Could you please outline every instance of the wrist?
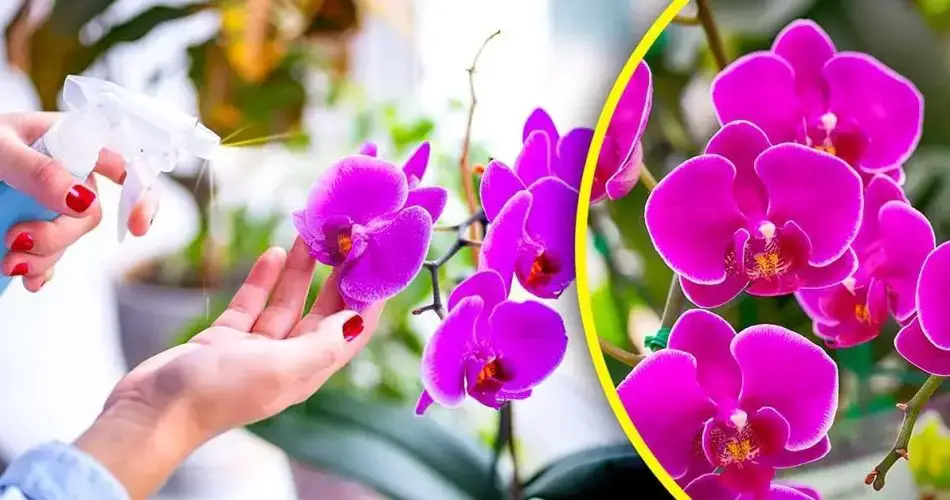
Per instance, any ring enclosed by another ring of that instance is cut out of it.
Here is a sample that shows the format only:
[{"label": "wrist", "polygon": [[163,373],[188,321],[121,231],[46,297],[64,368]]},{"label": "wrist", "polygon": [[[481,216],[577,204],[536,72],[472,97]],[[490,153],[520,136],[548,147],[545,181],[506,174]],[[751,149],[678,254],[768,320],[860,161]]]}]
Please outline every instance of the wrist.
[{"label": "wrist", "polygon": [[132,401],[117,401],[106,408],[89,429],[76,440],[74,445],[100,462],[126,489],[132,499],[147,498],[163,484],[175,469],[189,454],[209,437],[194,425],[186,411],[173,407],[159,411],[145,404]]}]

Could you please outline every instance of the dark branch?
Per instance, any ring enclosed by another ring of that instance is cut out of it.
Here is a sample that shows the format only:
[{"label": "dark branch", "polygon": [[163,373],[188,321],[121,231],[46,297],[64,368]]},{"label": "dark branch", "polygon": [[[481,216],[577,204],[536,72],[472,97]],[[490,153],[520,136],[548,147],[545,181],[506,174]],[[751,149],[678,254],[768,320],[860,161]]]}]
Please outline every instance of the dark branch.
[{"label": "dark branch", "polygon": [[446,312],[442,302],[439,279],[439,270],[443,266],[463,249],[469,247],[478,247],[482,242],[471,240],[465,236],[471,227],[477,224],[486,225],[487,221],[483,210],[480,210],[460,224],[451,227],[456,233],[456,239],[452,246],[442,255],[437,259],[424,262],[423,267],[429,271],[431,279],[432,299],[431,303],[413,310],[411,314],[416,315],[429,311],[434,311],[443,320]]}]

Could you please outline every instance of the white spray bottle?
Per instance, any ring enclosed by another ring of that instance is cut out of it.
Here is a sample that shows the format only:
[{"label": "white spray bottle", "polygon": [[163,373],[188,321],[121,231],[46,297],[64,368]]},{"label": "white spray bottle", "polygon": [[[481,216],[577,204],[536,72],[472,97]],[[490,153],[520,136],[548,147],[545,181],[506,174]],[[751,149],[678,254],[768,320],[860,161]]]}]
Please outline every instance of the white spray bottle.
[{"label": "white spray bottle", "polygon": [[[121,155],[126,163],[127,174],[122,188],[118,222],[118,241],[124,240],[132,207],[161,173],[171,172],[186,154],[208,160],[220,144],[220,138],[193,117],[159,103],[146,96],[130,92],[113,83],[89,77],[68,76],[64,85],[63,100],[67,109],[64,118],[51,127],[32,147],[36,150],[57,160],[79,181],[84,181],[92,172],[102,149],[108,149]],[[59,215],[28,196],[0,182],[0,234],[5,234],[14,224],[34,220],[52,220]],[[10,276],[0,275],[0,295],[4,292],[11,280]],[[6,255],[7,249],[0,244],[0,260]]]}]

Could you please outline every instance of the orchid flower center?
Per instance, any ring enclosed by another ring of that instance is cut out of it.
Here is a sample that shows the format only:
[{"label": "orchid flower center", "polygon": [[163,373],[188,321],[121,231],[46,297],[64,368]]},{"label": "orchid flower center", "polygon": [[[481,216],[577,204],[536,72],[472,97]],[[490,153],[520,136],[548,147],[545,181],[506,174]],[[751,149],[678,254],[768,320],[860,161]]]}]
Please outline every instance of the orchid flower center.
[{"label": "orchid flower center", "polygon": [[343,258],[347,257],[352,249],[353,243],[351,232],[348,230],[342,231],[337,235],[337,245],[340,253]]},{"label": "orchid flower center", "polygon": [[821,116],[808,127],[805,134],[805,144],[812,148],[835,156],[854,166],[858,164],[867,146],[867,138],[851,121],[841,121],[835,113],[829,112]]},{"label": "orchid flower center", "polygon": [[496,357],[486,362],[479,370],[474,383],[475,387],[481,389],[497,388],[510,378],[508,372],[503,365],[500,358]]},{"label": "orchid flower center", "polygon": [[558,272],[560,267],[554,259],[545,252],[541,252],[533,261],[524,280],[526,285],[532,286],[544,284],[550,280],[554,274]]},{"label": "orchid flower center", "polygon": [[718,425],[711,430],[711,443],[716,456],[717,466],[723,467],[742,464],[758,457],[762,454],[762,448],[760,438],[748,420],[748,415],[740,410],[736,410],[729,418],[725,425]]},{"label": "orchid flower center", "polygon": [[[760,237],[752,238],[746,246],[743,258],[742,267],[746,276],[750,280],[770,280],[775,279],[787,273],[793,267],[793,257],[787,248],[783,247],[778,230],[773,223],[766,221],[759,225],[757,229]],[[737,263],[733,252],[731,258],[727,255],[727,266],[735,267]]]},{"label": "orchid flower center", "polygon": [[870,323],[870,314],[867,306],[863,304],[856,304],[854,308],[854,313],[855,317],[859,322],[866,323]]}]

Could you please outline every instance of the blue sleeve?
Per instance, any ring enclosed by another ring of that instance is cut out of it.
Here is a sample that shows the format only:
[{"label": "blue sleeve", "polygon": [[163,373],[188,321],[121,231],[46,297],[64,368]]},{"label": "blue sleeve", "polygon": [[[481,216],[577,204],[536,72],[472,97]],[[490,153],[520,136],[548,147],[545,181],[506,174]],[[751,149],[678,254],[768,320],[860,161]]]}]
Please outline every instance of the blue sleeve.
[{"label": "blue sleeve", "polygon": [[84,500],[88,499],[103,500],[128,500],[129,496],[122,485],[95,459],[76,447],[62,443],[54,442],[31,450],[11,463],[0,478],[0,500]]}]

